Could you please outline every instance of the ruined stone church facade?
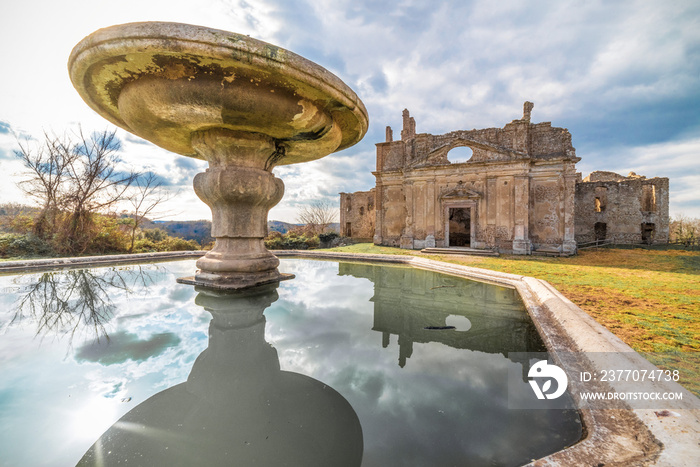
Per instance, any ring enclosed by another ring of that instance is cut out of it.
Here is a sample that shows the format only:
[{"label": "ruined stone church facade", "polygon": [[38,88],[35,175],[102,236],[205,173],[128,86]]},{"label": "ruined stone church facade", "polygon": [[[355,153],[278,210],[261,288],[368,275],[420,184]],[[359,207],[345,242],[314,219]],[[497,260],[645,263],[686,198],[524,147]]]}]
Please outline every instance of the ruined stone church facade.
[{"label": "ruined stone church facade", "polygon": [[[576,252],[578,242],[606,239],[626,243],[668,241],[668,178],[625,177],[607,172],[595,172],[584,181],[576,170],[577,157],[568,129],[553,127],[550,122],[530,123],[533,103],[525,102],[523,117],[498,128],[453,131],[444,135],[417,134],[415,120],[404,109],[401,139],[394,142],[391,127],[386,127],[386,141],[377,144],[376,187],[370,192],[341,193],[341,234],[358,237],[353,231],[353,225],[374,223],[374,244],[414,249],[434,247],[468,247],[517,254],[546,253],[568,255]],[[446,154],[455,147],[470,147],[474,155],[466,162],[450,163]]]}]

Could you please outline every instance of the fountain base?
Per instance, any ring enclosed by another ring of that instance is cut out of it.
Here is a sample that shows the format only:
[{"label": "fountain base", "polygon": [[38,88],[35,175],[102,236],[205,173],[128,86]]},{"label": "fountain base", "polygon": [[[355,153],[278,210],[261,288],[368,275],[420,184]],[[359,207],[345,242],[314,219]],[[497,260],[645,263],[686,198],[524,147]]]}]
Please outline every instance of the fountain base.
[{"label": "fountain base", "polygon": [[210,289],[225,291],[229,291],[245,289],[257,286],[293,279],[296,275],[271,271],[267,274],[261,275],[252,275],[248,273],[218,274],[199,274],[192,276],[177,278],[176,282],[189,285],[193,285]]}]

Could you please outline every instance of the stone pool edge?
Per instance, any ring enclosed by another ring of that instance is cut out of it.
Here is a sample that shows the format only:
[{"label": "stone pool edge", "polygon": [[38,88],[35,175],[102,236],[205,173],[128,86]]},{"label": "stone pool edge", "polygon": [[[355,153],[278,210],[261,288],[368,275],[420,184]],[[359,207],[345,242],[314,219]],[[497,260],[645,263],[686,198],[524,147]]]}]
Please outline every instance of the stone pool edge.
[{"label": "stone pool edge", "polygon": [[68,268],[91,267],[99,267],[122,264],[144,263],[150,261],[165,261],[186,259],[190,258],[195,259],[204,255],[207,252],[203,250],[189,250],[187,251],[159,252],[92,256],[16,260],[0,262],[0,274],[13,274],[25,272],[36,272],[48,270]]},{"label": "stone pool edge", "polygon": [[[578,369],[566,362],[557,361],[557,352],[608,352],[625,353],[631,364],[640,367],[654,366],[546,282],[535,278],[493,271],[406,255],[382,255],[296,250],[275,250],[275,256],[328,260],[336,260],[404,265],[513,288],[518,291],[553,358],[569,374],[569,380],[575,383]],[[528,464],[534,466],[602,465],[694,466],[700,452],[697,437],[700,432],[700,410],[690,408],[672,411],[673,416],[661,418],[651,409],[605,410],[592,410],[583,408],[579,410],[584,424],[584,436],[578,443]],[[0,262],[0,274],[12,274],[62,268],[95,267],[151,261],[167,261],[201,257],[207,252],[200,250],[71,258],[57,258]],[[666,384],[669,391],[690,393],[674,382]],[[695,397],[695,407],[700,403]],[[687,401],[688,408],[693,405]]]}]

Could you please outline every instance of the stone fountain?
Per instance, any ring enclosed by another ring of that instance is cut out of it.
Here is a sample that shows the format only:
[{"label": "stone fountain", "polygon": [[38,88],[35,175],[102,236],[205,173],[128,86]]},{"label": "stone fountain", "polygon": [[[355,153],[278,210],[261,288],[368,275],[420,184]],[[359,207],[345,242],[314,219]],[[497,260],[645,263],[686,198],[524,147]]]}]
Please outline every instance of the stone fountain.
[{"label": "stone fountain", "polygon": [[198,260],[196,276],[177,281],[219,289],[239,289],[290,278],[277,270],[279,260],[264,247],[268,213],[283,197],[284,183],[270,172],[276,166],[311,161],[351,146],[361,140],[368,128],[367,111],[358,96],[337,77],[318,65],[282,48],[239,34],[197,26],[173,23],[149,22],[118,25],[99,30],[82,40],[72,51],[68,65],[71,81],[85,102],[99,114],[114,124],[165,149],[181,155],[206,160],[210,167],[194,177],[195,192],[212,210],[212,235],[216,240],[215,247]]}]

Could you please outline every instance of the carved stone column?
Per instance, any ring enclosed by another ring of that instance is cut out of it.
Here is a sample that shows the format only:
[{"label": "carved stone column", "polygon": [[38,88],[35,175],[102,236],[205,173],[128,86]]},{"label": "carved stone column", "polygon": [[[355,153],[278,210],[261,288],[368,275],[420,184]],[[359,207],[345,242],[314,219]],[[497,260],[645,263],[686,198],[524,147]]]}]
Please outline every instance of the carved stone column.
[{"label": "carved stone column", "polygon": [[563,196],[564,212],[562,254],[569,255],[575,254],[577,250],[577,245],[575,239],[575,192],[577,176],[575,172],[575,165],[571,164],[572,167],[568,167],[564,176],[564,191]]},{"label": "carved stone column", "polygon": [[400,247],[403,249],[413,249],[414,245],[413,228],[414,219],[413,192],[413,181],[405,182],[403,187],[404,191],[406,215],[405,225],[400,240]]},{"label": "carved stone column", "polygon": [[192,146],[199,155],[210,163],[205,173],[197,174],[194,179],[194,191],[212,210],[212,235],[216,240],[215,247],[197,261],[198,270],[192,282],[217,286],[225,286],[231,283],[243,286],[275,281],[286,278],[277,271],[279,260],[264,247],[264,238],[267,233],[267,218],[269,210],[281,200],[284,192],[284,183],[270,172],[272,164],[271,160],[281,149],[275,147],[274,139],[260,134],[244,133],[223,129],[213,129],[196,133],[192,136]]},{"label": "carved stone column", "polygon": [[377,245],[381,245],[383,240],[382,238],[382,234],[384,219],[384,208],[383,204],[384,190],[382,183],[381,175],[377,171],[374,174],[376,178],[375,201],[375,232],[373,240],[373,243]]}]

